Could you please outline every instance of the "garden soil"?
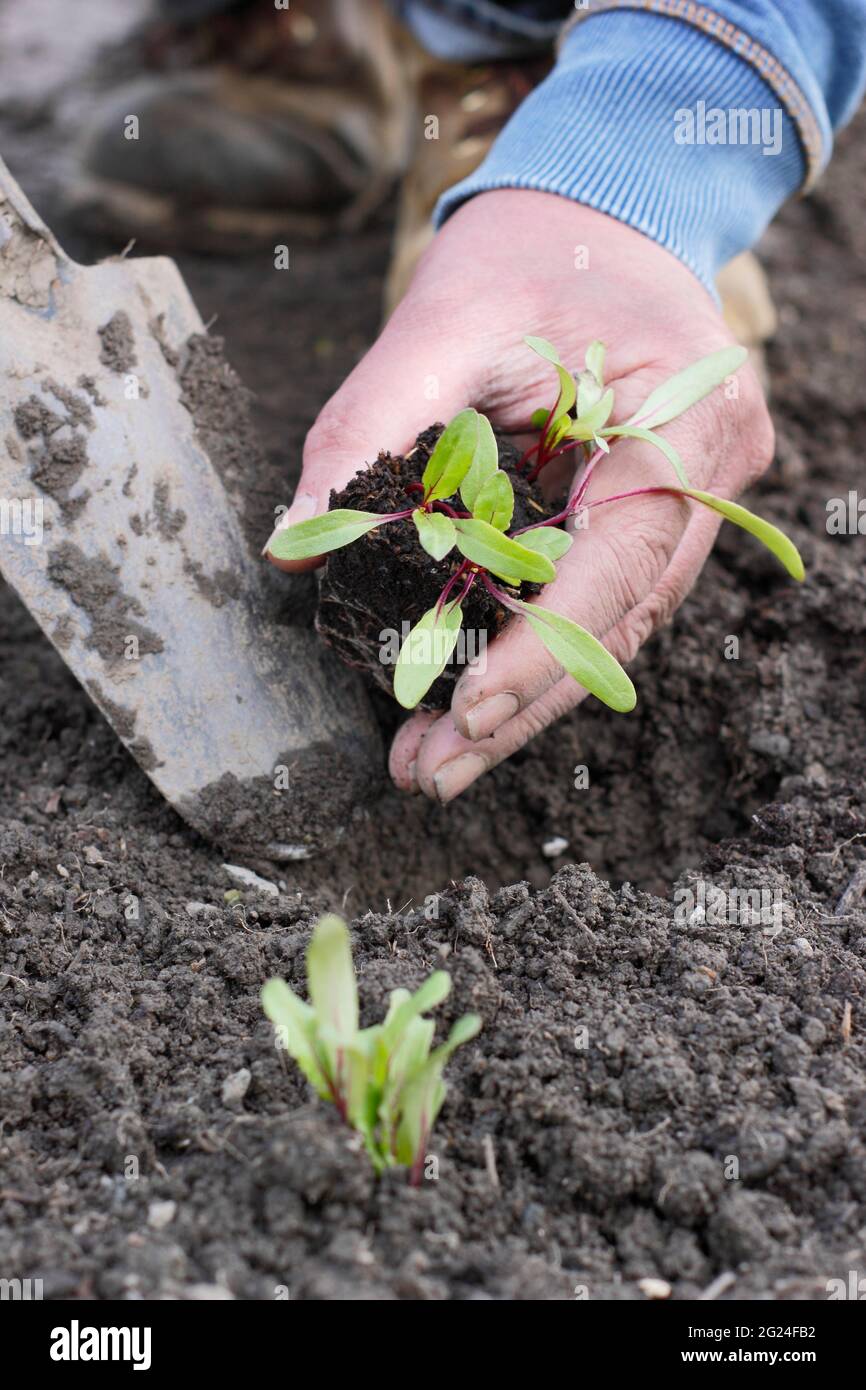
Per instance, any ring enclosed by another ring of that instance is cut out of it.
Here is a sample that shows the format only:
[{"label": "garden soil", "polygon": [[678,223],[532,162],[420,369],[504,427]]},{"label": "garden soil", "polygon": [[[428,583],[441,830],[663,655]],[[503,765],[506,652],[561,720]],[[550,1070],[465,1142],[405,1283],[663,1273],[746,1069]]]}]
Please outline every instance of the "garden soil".
[{"label": "garden soil", "polygon": [[[589,702],[446,809],[384,789],[336,853],[302,865],[245,864],[276,884],[277,894],[238,886],[216,853],[162,802],[10,591],[0,593],[0,1263],[4,1276],[41,1278],[50,1298],[644,1299],[649,1278],[666,1281],[674,1298],[825,1298],[827,1280],[866,1270],[866,753],[866,586],[862,537],[828,535],[826,501],[863,486],[866,154],[863,123],[841,138],[835,163],[815,196],[787,208],[762,245],[782,323],[769,355],[778,460],[752,500],[798,540],[810,577],[798,589],[751,540],[728,529],[681,614],[633,663],[639,706],[626,718]],[[485,1019],[481,1037],[456,1055],[423,1186],[413,1191],[398,1172],[377,1182],[357,1144],[275,1048],[257,998],[262,981],[276,972],[304,990],[303,956],[317,912],[336,906],[351,919],[365,1024],[381,1016],[389,992],[445,965],[455,980],[441,1026],[471,1008]],[[265,540],[277,506],[290,500],[305,428],[375,335],[390,226],[385,217],[361,236],[293,249],[291,274],[276,273],[269,253],[240,262],[181,257],[181,269],[248,386],[264,453],[244,481],[247,525]],[[50,103],[22,95],[0,110],[0,150],[42,213],[56,222],[59,132]],[[746,892],[773,911],[718,913],[701,884]],[[314,580],[286,581],[295,622],[312,621]],[[58,233],[81,260],[120,249],[80,240],[58,221]]]}]

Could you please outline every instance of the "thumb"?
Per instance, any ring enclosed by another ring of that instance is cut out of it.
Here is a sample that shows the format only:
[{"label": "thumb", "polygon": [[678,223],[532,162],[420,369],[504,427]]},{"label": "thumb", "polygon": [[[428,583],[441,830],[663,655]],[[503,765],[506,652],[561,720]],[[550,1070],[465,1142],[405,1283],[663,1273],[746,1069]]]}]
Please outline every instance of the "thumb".
[{"label": "thumb", "polygon": [[263,551],[278,568],[291,571],[310,569],[321,563],[321,557],[295,561],[280,560],[269,553],[274,539],[284,528],[327,511],[331,489],[339,490],[383,450],[405,454],[421,431],[438,420],[447,421],[470,401],[472,385],[461,356],[425,335],[418,332],[418,324],[403,318],[404,328],[395,317],[316,419],[305,441],[301,476],[292,504],[282,517]]}]

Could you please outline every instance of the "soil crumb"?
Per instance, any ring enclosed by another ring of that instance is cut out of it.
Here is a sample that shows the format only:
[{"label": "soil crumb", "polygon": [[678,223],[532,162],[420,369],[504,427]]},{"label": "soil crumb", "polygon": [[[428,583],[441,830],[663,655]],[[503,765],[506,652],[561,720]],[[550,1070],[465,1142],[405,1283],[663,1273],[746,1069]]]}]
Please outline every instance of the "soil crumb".
[{"label": "soil crumb", "polygon": [[64,615],[57,621],[52,632],[52,639],[57,646],[62,649],[66,649],[72,642],[74,638],[74,625],[69,615]]},{"label": "soil crumb", "polygon": [[140,601],[124,593],[118,577],[119,571],[113,567],[107,557],[88,558],[73,542],[65,541],[53,548],[48,560],[48,576],[53,582],[67,591],[73,602],[85,612],[92,625],[86,644],[89,648],[97,650],[104,660],[113,664],[124,659],[129,651],[129,639],[134,639],[138,657],[163,651],[163,639],[138,620],[145,613]]},{"label": "soil crumb", "polygon": [[137,364],[133,328],[128,313],[124,310],[119,310],[97,331],[101,340],[100,361],[114,373],[120,375],[130,372]]},{"label": "soil crumb", "polygon": [[317,850],[340,842],[357,814],[356,808],[368,802],[375,790],[376,773],[365,772],[372,760],[360,740],[347,739],[335,753],[334,746],[313,745],[303,751],[287,751],[279,757],[273,776],[241,780],[229,772],[187,800],[178,808],[194,827],[209,840],[238,852],[254,855],[260,853],[262,823],[267,824],[273,841],[272,857],[277,861],[300,860],[312,856]]},{"label": "soil crumb", "polygon": [[165,324],[165,315],[161,313],[149,323],[150,330],[159,347],[165,361],[174,369],[178,367],[180,360],[180,353],[172,347],[168,340]]},{"label": "soil crumb", "polygon": [[80,395],[53,379],[48,378],[42,384],[43,390],[54,396],[66,409],[66,423],[73,427],[85,427],[92,430],[94,424],[94,417],[90,404]]},{"label": "soil crumb", "polygon": [[235,572],[228,570],[218,570],[212,575],[207,574],[200,563],[186,558],[183,567],[185,573],[191,577],[199,593],[216,608],[220,608],[227,602],[238,599],[241,593],[241,585],[239,577]]},{"label": "soil crumb", "polygon": [[164,479],[157,482],[154,490],[153,507],[159,536],[166,541],[172,541],[178,538],[187,521],[187,514],[181,509],[172,509],[170,501],[170,491],[168,482]]},{"label": "soil crumb", "polygon": [[141,766],[146,771],[151,771],[160,765],[152,746],[146,737],[135,738],[135,731],[138,712],[119,703],[106,694],[98,681],[92,680],[87,683],[88,691]]},{"label": "soil crumb", "polygon": [[95,377],[89,374],[83,374],[78,377],[77,383],[80,389],[84,391],[90,398],[93,404],[99,407],[103,407],[107,405],[107,401],[100,391]]},{"label": "soil crumb", "polygon": [[196,432],[202,447],[217,471],[236,506],[245,536],[254,554],[258,557],[262,546],[262,537],[258,528],[248,518],[246,504],[250,483],[265,466],[262,448],[251,415],[253,396],[226,359],[224,341],[221,337],[196,334],[187,340],[180,355],[178,367],[182,402],[192,415]]},{"label": "soil crumb", "polygon": [[62,427],[65,422],[63,418],[33,393],[29,398],[14,409],[14,419],[19,435],[28,441],[39,436],[46,438]]},{"label": "soil crumb", "polygon": [[70,438],[54,441],[34,457],[32,452],[31,478],[40,489],[54,498],[67,518],[77,515],[85,507],[90,494],[86,492],[73,499],[69,494],[87,467],[88,457],[85,442],[79,434]]},{"label": "soil crumb", "polygon": [[54,383],[46,383],[46,387],[67,407],[69,414],[64,418],[34,394],[14,409],[14,421],[20,437],[28,442],[28,455],[33,483],[56,501],[67,522],[80,513],[86,505],[90,495],[87,489],[74,498],[70,495],[89,463],[86,437],[76,426],[93,423],[89,405],[82,398]]}]

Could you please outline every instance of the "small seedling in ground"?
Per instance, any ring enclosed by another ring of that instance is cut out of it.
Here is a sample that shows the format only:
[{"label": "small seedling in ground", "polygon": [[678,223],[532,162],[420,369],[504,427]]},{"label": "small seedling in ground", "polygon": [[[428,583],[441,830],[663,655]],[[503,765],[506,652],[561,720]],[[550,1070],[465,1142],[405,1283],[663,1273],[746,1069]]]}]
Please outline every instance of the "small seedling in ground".
[{"label": "small seedling in ground", "polygon": [[[394,696],[406,708],[415,708],[445,669],[456,646],[463,618],[463,603],[477,582],[503,607],[526,620],[560,665],[584,688],[617,711],[628,712],[637,703],[633,684],[618,662],[592,634],[565,617],[520,596],[522,585],[545,585],[555,577],[555,566],[576,538],[563,528],[579,512],[636,496],[675,495],[710,508],[763,541],[796,580],[804,577],[803,563],[795,546],[779,529],[738,504],[692,487],[677,449],[656,430],[676,418],[736,372],[748,356],[744,348],[726,347],[696,362],[654,389],[635,413],[622,424],[609,424],[615,401],[613,389],[604,385],[605,345],[595,340],[586,351],[583,369],[574,374],[564,367],[554,346],[545,339],[530,336],[525,343],[555,368],[559,387],[554,406],[533,412],[532,423],[539,440],[524,454],[518,466],[533,483],[552,460],[569,450],[580,449],[585,460],[581,477],[565,508],[555,515],[513,531],[514,491],[508,475],[500,468],[497,441],[488,419],[469,407],[455,416],[439,437],[419,482],[408,486],[421,494],[411,507],[384,514],[337,509],[285,529],[272,544],[272,554],[291,561],[321,555],[354,543],[372,529],[412,518],[420,545],[437,562],[456,550],[459,555],[435,605],[422,615],[403,642],[394,672]],[[587,503],[585,494],[596,469],[618,438],[636,438],[656,446],[671,466],[678,483],[633,489]]]},{"label": "small seedling in ground", "polygon": [[451,990],[448,972],[437,971],[413,994],[400,988],[391,993],[389,1009],[383,1023],[359,1031],[357,986],[346,923],[330,914],[318,921],[306,955],[310,1004],[300,1000],[283,980],[272,977],[262,988],[262,1002],[265,1013],[278,1030],[278,1038],[322,1098],[332,1101],[343,1119],[362,1135],[367,1151],[378,1173],[398,1164],[410,1167],[413,1186],[420,1182],[428,1138],[447,1093],[442,1071],[457,1046],[474,1038],[481,1028],[481,1017],[470,1013],[455,1023],[445,1043],[431,1051],[435,1024],[422,1016],[442,1002]]}]

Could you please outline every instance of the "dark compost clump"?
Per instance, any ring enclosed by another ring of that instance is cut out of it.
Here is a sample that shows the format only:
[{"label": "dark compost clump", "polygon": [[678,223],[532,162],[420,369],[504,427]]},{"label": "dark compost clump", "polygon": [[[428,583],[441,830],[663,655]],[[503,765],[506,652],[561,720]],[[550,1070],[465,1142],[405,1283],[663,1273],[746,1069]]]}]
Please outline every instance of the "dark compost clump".
[{"label": "dark compost clump", "polygon": [[[330,554],[322,576],[316,620],[317,630],[348,664],[359,669],[386,692],[391,693],[396,646],[426,611],[436,604],[444,586],[463,560],[457,549],[438,562],[424,551],[411,518],[375,529],[353,544]],[[419,480],[444,425],[438,423],[419,434],[412,449],[404,456],[382,452],[373,464],[359,472],[342,491],[331,493],[329,510],[344,508],[384,514],[400,511],[417,503],[420,493],[411,489]],[[434,682],[419,708],[431,710],[446,708],[462,669],[501,629],[510,615],[477,581],[463,604],[463,627],[460,641],[442,675]],[[553,514],[539,490],[516,469],[520,454],[511,443],[499,438],[499,465],[510,477],[516,498],[512,529],[528,525]],[[524,596],[539,590],[529,583],[520,589]],[[458,496],[445,500],[456,508],[463,506]]]}]

